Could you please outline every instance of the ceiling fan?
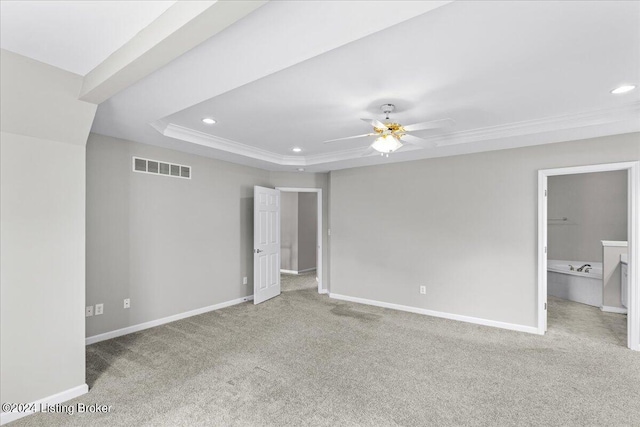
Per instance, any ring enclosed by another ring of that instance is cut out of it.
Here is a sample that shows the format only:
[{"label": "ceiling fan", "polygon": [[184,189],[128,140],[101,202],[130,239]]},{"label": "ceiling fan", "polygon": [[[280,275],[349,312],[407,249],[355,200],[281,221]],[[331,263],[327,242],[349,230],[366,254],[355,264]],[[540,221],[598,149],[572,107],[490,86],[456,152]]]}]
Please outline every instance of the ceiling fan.
[{"label": "ceiling fan", "polygon": [[372,136],[377,137],[370,146],[361,156],[366,156],[376,151],[382,155],[388,157],[390,153],[395,152],[406,145],[415,145],[424,148],[432,148],[437,145],[435,142],[426,140],[407,133],[416,131],[443,128],[448,127],[454,124],[453,119],[444,119],[426,122],[417,123],[404,126],[398,123],[390,121],[389,114],[395,110],[395,105],[391,104],[383,104],[380,108],[386,116],[385,124],[375,119],[361,119],[373,126],[373,132],[359,135],[335,139],[324,141],[324,143],[331,143],[346,140]]}]

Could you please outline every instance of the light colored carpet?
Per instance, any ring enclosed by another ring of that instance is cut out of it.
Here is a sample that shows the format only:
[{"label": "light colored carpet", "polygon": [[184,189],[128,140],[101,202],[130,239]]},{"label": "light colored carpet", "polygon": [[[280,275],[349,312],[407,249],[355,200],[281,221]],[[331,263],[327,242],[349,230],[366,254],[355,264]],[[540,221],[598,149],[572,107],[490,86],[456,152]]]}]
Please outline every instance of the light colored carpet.
[{"label": "light colored carpet", "polygon": [[301,290],[308,289],[316,289],[317,291],[318,284],[316,280],[316,272],[312,271],[298,275],[288,274],[281,274],[281,291],[284,292]]},{"label": "light colored carpet", "polygon": [[553,337],[568,336],[578,339],[591,341],[595,344],[604,343],[625,347],[627,343],[627,315],[603,312],[598,308],[550,296],[548,296],[548,334]]},{"label": "light colored carpet", "polygon": [[524,425],[583,426],[640,425],[640,355],[621,346],[619,325],[625,316],[606,315],[590,307],[555,299],[550,302],[549,333],[543,337],[333,300],[316,292],[314,274],[283,279],[285,290],[281,296],[259,305],[242,304],[93,345],[87,347],[87,374],[91,392],[71,402],[112,404],[112,413],[101,415],[37,414],[15,422],[14,426],[219,426],[224,425],[339,426],[520,426]]}]

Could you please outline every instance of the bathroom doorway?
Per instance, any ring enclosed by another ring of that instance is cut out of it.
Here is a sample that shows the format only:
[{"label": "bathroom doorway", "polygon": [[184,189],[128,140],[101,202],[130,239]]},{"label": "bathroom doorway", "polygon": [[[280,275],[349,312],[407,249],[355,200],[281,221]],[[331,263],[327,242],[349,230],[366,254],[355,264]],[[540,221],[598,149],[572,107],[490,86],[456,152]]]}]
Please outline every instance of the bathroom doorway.
[{"label": "bathroom doorway", "polygon": [[[622,295],[622,264],[626,261],[628,228],[627,171],[607,171],[579,174],[549,176],[548,181],[548,225],[547,277],[548,329],[555,332],[579,337],[583,339],[627,347],[627,305]],[[605,252],[607,260],[603,263]]]},{"label": "bathroom doorway", "polygon": [[[640,341],[638,271],[638,186],[638,162],[623,163],[544,170],[539,171],[538,231],[539,235],[538,264],[538,332],[543,335],[549,326],[562,333],[575,334],[586,334],[593,338],[624,345],[635,350],[640,350]],[[629,280],[623,285],[624,273]]]}]

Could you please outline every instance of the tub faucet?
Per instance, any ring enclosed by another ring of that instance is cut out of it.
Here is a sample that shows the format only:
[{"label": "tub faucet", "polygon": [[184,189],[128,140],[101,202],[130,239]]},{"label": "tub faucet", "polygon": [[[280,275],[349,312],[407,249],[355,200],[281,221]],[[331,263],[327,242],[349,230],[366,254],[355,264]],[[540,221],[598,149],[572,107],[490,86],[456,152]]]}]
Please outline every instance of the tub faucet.
[{"label": "tub faucet", "polygon": [[583,271],[584,270],[585,270],[585,266],[586,267],[590,267],[585,271],[587,274],[588,272],[591,267],[591,265],[589,264],[585,264],[583,265],[576,270],[579,272],[583,272]]}]

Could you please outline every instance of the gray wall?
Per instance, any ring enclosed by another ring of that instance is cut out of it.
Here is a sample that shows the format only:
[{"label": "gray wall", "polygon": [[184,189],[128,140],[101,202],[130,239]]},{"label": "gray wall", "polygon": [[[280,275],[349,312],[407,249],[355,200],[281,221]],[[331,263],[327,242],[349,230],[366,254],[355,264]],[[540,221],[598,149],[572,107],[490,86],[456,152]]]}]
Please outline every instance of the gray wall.
[{"label": "gray wall", "polygon": [[316,268],[317,242],[317,193],[298,193],[298,271],[310,270]]},{"label": "gray wall", "polygon": [[[326,184],[327,174],[275,173],[157,147],[91,134],[87,147],[87,304],[104,303],[104,315],[87,318],[87,337],[250,295],[253,291],[253,185],[298,187]],[[131,172],[131,156],[162,160],[192,166],[192,180],[186,180]],[[123,309],[123,298],[131,298],[131,309]],[[243,285],[241,279],[248,276],[248,285]]]},{"label": "gray wall", "polygon": [[29,403],[85,384],[85,316],[85,143],[96,109],[95,105],[76,100],[83,79],[79,76],[7,51],[2,50],[0,60],[1,93],[0,142],[0,239],[2,255],[0,259],[0,350],[1,402]]},{"label": "gray wall", "polygon": [[627,171],[616,171],[573,175],[553,176],[548,178],[548,218],[559,218],[566,217],[568,221],[548,221],[548,259],[579,261],[593,261],[602,262],[602,240],[627,241]]},{"label": "gray wall", "polygon": [[[253,185],[269,186],[269,175],[266,171],[147,145],[91,134],[87,148],[87,304],[104,303],[104,315],[87,318],[87,337],[253,294],[252,276],[253,272]],[[192,179],[188,180],[131,172],[132,155],[192,166]],[[131,298],[131,309],[123,309],[123,298]],[[241,283],[244,276],[249,278],[247,286]]]},{"label": "gray wall", "polygon": [[298,193],[292,192],[281,192],[281,269],[293,271],[298,271],[298,243],[299,239],[298,232],[298,222],[299,218],[298,209]]},{"label": "gray wall", "polygon": [[[539,146],[336,171],[330,173],[331,269],[331,292],[339,294],[534,327],[536,323],[537,213],[537,173],[538,169],[636,160],[640,160],[640,135],[636,133],[586,140],[558,143]],[[419,295],[419,285],[427,286],[427,295]]]}]

